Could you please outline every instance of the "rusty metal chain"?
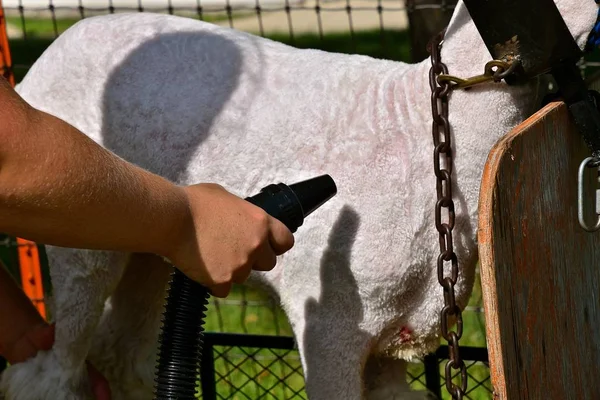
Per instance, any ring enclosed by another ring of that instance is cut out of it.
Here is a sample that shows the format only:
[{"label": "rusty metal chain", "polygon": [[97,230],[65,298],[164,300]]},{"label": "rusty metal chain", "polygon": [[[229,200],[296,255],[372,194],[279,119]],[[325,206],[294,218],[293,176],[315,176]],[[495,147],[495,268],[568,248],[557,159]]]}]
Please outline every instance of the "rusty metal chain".
[{"label": "rusty metal chain", "polygon": [[[442,74],[448,76],[447,66],[441,61],[441,47],[445,31],[441,32],[431,40],[428,47],[431,57],[431,66],[429,74],[430,85],[432,92],[431,101],[433,121],[432,129],[434,148],[434,169],[436,180],[437,201],[435,208],[435,225],[439,235],[440,253],[437,260],[438,281],[443,288],[444,298],[444,306],[440,312],[442,337],[448,342],[449,354],[449,359],[445,367],[445,380],[447,389],[454,399],[462,399],[467,389],[467,372],[465,364],[460,355],[459,342],[463,332],[462,312],[456,303],[454,287],[457,281],[459,272],[457,256],[454,251],[452,233],[455,223],[455,210],[452,198],[452,181],[451,177],[453,165],[452,151],[448,113],[448,98],[452,88],[452,83],[448,81],[439,81],[438,77]],[[454,384],[452,377],[452,369],[459,370],[460,384]],[[446,277],[444,269],[446,263],[450,263],[450,275]],[[452,318],[456,319],[456,331],[450,330]],[[443,209],[447,214],[447,220],[443,221]]]},{"label": "rusty metal chain", "polygon": [[451,89],[468,89],[477,85],[489,82],[499,82],[514,72],[521,63],[520,59],[516,59],[510,62],[499,60],[492,60],[486,63],[483,74],[475,76],[465,79],[446,74],[440,74],[437,78],[438,83],[443,84],[447,82],[452,84]]}]

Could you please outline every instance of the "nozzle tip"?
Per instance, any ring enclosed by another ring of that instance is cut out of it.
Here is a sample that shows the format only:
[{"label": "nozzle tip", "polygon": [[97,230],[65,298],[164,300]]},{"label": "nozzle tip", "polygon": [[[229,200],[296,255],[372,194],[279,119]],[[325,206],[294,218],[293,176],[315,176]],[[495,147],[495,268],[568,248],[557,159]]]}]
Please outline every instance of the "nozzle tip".
[{"label": "nozzle tip", "polygon": [[290,185],[290,189],[294,192],[302,207],[304,216],[305,217],[309,215],[330,199],[337,194],[337,187],[334,181],[330,175],[326,174]]}]

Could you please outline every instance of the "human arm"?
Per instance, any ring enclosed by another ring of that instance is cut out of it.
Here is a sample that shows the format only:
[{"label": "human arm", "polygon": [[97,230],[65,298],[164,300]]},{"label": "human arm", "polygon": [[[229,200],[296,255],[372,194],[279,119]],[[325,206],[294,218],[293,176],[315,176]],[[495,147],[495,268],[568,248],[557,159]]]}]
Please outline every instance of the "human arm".
[{"label": "human arm", "polygon": [[[0,325],[0,355],[12,364],[23,362],[36,355],[38,351],[50,349],[54,342],[54,325],[50,325],[44,321],[31,302],[18,286],[12,277],[0,262],[0,321],[5,322]],[[110,400],[111,396],[108,381],[89,362],[87,365],[89,380],[92,392],[96,400]]]},{"label": "human arm", "polygon": [[11,363],[23,361],[30,356],[33,350],[39,347],[50,347],[54,337],[48,335],[41,335],[35,334],[44,328],[47,324],[35,308],[30,300],[18,286],[13,278],[0,262],[0,322],[0,354]]},{"label": "human arm", "polygon": [[215,296],[223,297],[229,293],[232,282],[242,283],[253,269],[268,270],[274,267],[277,256],[293,247],[293,236],[285,226],[257,207],[216,185],[204,184],[181,187],[123,160],[103,148],[64,121],[28,106],[4,80],[0,80],[0,196],[0,231],[46,244],[69,247],[155,253],[166,257],[191,278],[207,286]]}]

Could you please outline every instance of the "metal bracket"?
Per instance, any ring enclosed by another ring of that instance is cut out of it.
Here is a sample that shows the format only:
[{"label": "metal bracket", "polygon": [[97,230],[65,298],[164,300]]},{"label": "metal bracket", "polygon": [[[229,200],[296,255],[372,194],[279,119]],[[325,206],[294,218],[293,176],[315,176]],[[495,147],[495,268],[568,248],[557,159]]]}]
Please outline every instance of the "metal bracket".
[{"label": "metal bracket", "polygon": [[505,79],[507,83],[511,84],[532,78],[538,75],[549,72],[553,66],[567,62],[575,62],[582,56],[582,52],[573,38],[553,0],[463,0],[493,59],[510,62],[515,58],[521,58],[521,66],[514,75]]},{"label": "metal bracket", "polygon": [[[597,219],[594,226],[589,226],[585,220],[584,211],[584,190],[585,172],[586,168],[593,167],[594,157],[588,157],[581,162],[578,172],[578,219],[581,227],[588,232],[594,232],[600,229],[600,189],[596,189],[595,206],[595,210],[597,217]],[[600,182],[600,175],[598,179]]]},{"label": "metal bracket", "polygon": [[578,189],[579,224],[589,233],[600,229],[600,216],[595,226],[589,227],[583,218],[583,191],[582,186],[583,172],[587,165],[598,166],[600,162],[600,113],[593,94],[587,88],[577,64],[583,53],[575,41],[553,0],[463,0],[493,59],[506,61],[519,60],[520,64],[513,74],[506,76],[504,80],[509,84],[517,84],[542,74],[551,73],[558,86],[559,92],[566,104],[577,128],[590,150],[592,157],[585,159],[580,167]]}]

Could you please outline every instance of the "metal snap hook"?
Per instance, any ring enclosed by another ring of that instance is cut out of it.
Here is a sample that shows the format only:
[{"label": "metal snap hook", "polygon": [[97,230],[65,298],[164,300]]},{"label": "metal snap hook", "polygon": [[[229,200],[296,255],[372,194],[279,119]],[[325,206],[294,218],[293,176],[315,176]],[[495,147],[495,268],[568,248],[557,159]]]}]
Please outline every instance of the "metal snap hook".
[{"label": "metal snap hook", "polygon": [[584,192],[583,184],[586,167],[593,167],[596,165],[589,166],[591,163],[596,161],[594,157],[588,157],[582,161],[579,167],[578,176],[578,219],[581,227],[588,232],[594,232],[600,229],[600,189],[596,189],[595,204],[595,210],[598,218],[594,226],[590,227],[585,220],[584,215],[584,197],[583,190]]}]

